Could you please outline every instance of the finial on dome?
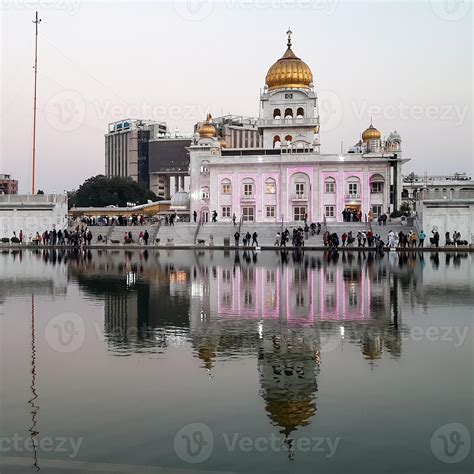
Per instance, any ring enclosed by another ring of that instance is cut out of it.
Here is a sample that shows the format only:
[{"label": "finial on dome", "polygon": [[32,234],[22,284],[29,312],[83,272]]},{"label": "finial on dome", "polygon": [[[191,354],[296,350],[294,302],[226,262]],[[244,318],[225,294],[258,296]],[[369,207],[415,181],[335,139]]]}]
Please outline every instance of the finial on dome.
[{"label": "finial on dome", "polygon": [[287,44],[288,48],[291,48],[292,44],[291,39],[291,35],[294,33],[290,30],[292,29],[290,27],[286,33],[288,36],[288,40]]},{"label": "finial on dome", "polygon": [[212,118],[212,115],[209,113],[208,113],[206,118],[208,122],[210,122]]}]

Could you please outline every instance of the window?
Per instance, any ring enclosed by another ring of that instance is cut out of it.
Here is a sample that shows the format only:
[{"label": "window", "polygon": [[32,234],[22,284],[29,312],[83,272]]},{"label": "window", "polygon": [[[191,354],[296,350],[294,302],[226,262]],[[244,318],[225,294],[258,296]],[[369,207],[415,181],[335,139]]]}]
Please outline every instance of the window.
[{"label": "window", "polygon": [[231,216],[231,207],[229,206],[223,206],[222,208],[222,212],[221,214],[222,218],[230,218]]},{"label": "window", "polygon": [[209,188],[207,187],[205,187],[201,189],[201,199],[209,199]]},{"label": "window", "polygon": [[294,220],[297,221],[303,221],[305,218],[307,211],[307,210],[306,206],[297,206],[293,208],[293,212]]},{"label": "window", "polygon": [[285,93],[285,99],[293,99],[293,93]]},{"label": "window", "polygon": [[253,222],[254,220],[254,207],[242,207],[242,220],[248,222]]},{"label": "window", "polygon": [[296,188],[296,194],[299,198],[300,197],[304,195],[305,187],[305,183],[297,183],[295,184]]},{"label": "window", "polygon": [[247,197],[253,197],[253,184],[249,183],[244,183],[244,196]]},{"label": "window", "polygon": [[276,183],[274,179],[272,178],[268,178],[265,182],[265,190],[266,194],[275,194],[276,192]]},{"label": "window", "polygon": [[329,206],[325,206],[325,216],[331,218],[335,217],[335,206],[331,205],[327,205]]},{"label": "window", "polygon": [[372,211],[375,216],[379,216],[382,215],[382,205],[372,205]]},{"label": "window", "polygon": [[275,216],[275,206],[266,206],[266,217],[269,218],[274,218]]},{"label": "window", "polygon": [[327,178],[325,182],[325,193],[335,193],[335,180],[332,178]]},{"label": "window", "polygon": [[281,145],[281,140],[279,135],[275,135],[273,139],[273,148],[279,148]]},{"label": "window", "polygon": [[371,189],[371,193],[382,193],[383,191],[383,182],[373,182],[372,181],[370,191]]},{"label": "window", "polygon": [[285,111],[285,118],[293,118],[293,110],[291,108],[287,108]]},{"label": "window", "polygon": [[208,168],[209,162],[207,161],[203,161],[201,164],[201,173],[205,174],[209,173],[209,166]]},{"label": "window", "polygon": [[297,109],[297,118],[300,118],[304,117],[304,109],[301,107]]},{"label": "window", "polygon": [[286,137],[285,135],[285,141],[288,145],[289,144],[291,143],[293,139],[291,135],[287,135]]},{"label": "window", "polygon": [[231,194],[232,190],[231,184],[230,180],[226,179],[225,178],[222,182],[222,194]]},{"label": "window", "polygon": [[281,117],[281,113],[280,109],[276,108],[275,110],[274,108],[273,115],[274,119],[280,119]]},{"label": "window", "polygon": [[349,196],[354,196],[358,195],[358,183],[352,182],[354,183],[349,183],[348,186]]}]

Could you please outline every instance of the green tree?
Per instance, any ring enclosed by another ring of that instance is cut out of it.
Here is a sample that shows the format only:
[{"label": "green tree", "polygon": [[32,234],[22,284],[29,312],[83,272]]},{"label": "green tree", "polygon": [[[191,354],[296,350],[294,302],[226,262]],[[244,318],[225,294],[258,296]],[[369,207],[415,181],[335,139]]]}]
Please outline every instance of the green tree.
[{"label": "green tree", "polygon": [[108,178],[103,175],[98,175],[87,179],[77,190],[69,192],[69,207],[103,207],[113,205],[124,207],[127,203],[144,204],[149,200],[154,201],[160,200],[153,192],[145,189],[131,179],[119,177]]}]

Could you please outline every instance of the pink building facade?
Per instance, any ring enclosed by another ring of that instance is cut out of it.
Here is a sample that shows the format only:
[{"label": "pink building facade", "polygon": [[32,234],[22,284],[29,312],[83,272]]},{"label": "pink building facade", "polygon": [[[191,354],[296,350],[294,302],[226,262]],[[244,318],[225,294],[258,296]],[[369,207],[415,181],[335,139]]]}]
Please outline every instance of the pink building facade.
[{"label": "pink building facade", "polygon": [[309,67],[293,54],[290,36],[287,51],[268,71],[265,88],[261,91],[258,130],[262,137],[262,148],[228,148],[223,138],[218,136],[210,116],[193,138],[190,148],[190,211],[197,214],[202,222],[208,222],[215,210],[219,221],[231,221],[233,217],[249,222],[282,222],[297,223],[306,220],[310,222],[343,222],[343,210],[351,210],[365,218],[391,212],[399,207],[402,187],[401,166],[406,160],[402,159],[401,138],[397,132],[392,132],[385,141],[381,139],[381,133],[371,124],[362,134],[357,144],[346,152],[338,154],[321,154],[318,101]]}]

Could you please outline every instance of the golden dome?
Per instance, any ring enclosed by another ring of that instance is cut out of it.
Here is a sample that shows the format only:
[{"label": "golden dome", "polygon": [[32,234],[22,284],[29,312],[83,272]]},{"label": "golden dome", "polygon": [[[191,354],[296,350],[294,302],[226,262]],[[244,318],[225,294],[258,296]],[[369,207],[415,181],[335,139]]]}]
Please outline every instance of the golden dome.
[{"label": "golden dome", "polygon": [[270,90],[285,88],[309,88],[313,81],[313,75],[308,65],[295,55],[291,48],[291,31],[287,31],[288,37],[287,50],[281,58],[271,66],[267,73],[265,82],[269,89]]},{"label": "golden dome", "polygon": [[381,132],[378,130],[371,124],[362,134],[362,139],[364,143],[365,143],[370,140],[380,140],[381,136]]},{"label": "golden dome", "polygon": [[201,138],[209,138],[216,137],[217,133],[216,128],[212,125],[211,121],[212,117],[210,113],[209,115],[208,113],[206,121],[202,124],[199,130],[199,134]]}]

